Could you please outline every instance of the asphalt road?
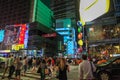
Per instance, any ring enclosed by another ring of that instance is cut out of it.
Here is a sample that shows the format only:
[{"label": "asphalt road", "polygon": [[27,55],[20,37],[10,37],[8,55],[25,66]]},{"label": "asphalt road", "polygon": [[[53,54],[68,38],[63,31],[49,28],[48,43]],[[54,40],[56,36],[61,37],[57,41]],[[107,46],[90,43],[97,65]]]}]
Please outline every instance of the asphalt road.
[{"label": "asphalt road", "polygon": [[[68,80],[78,80],[78,66],[72,66],[74,65],[70,66],[70,72],[68,72],[67,76],[68,74]],[[26,75],[25,76],[21,76],[21,80],[40,80],[40,74],[33,72],[28,71]],[[9,80],[8,77],[7,79],[8,74],[6,74],[4,79],[1,79],[2,77],[3,72],[2,74],[3,70],[4,69],[0,69],[0,80]],[[46,80],[59,80],[55,78],[54,78],[46,77]],[[10,80],[14,80],[15,76],[13,74],[13,78],[11,79]]]}]

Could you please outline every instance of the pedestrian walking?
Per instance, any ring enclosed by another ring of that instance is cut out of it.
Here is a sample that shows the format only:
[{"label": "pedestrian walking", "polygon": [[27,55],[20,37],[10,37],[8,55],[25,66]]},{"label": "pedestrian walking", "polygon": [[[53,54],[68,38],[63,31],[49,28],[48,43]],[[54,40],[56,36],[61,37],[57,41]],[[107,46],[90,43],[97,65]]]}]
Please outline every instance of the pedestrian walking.
[{"label": "pedestrian walking", "polygon": [[23,76],[26,74],[28,62],[26,55],[23,60]]},{"label": "pedestrian walking", "polygon": [[4,79],[4,77],[6,73],[7,72],[9,67],[8,64],[8,58],[10,58],[10,57],[9,55],[6,59],[5,64],[5,69],[3,73],[2,79]]},{"label": "pedestrian walking", "polygon": [[50,77],[52,77],[53,66],[52,65],[52,59],[53,58],[49,57],[47,63],[47,69],[49,70],[49,74],[46,74]]},{"label": "pedestrian walking", "polygon": [[19,57],[17,59],[16,57],[15,64],[15,78],[16,76],[15,80],[21,80],[21,75],[22,63]]},{"label": "pedestrian walking", "polygon": [[36,70],[36,58],[34,57],[32,61],[32,66],[33,64],[32,71],[33,72],[37,71]]},{"label": "pedestrian walking", "polygon": [[[95,65],[92,63],[92,69],[91,67],[91,63],[88,59],[87,61],[87,55],[84,55],[83,53],[82,58],[83,60],[82,61],[79,65],[79,69],[78,67],[79,71],[78,69],[79,73],[78,71],[79,75],[79,80],[94,80],[94,77],[92,72],[95,71],[96,69]],[[94,71],[92,71],[92,70],[93,70]]]},{"label": "pedestrian walking", "polygon": [[8,78],[10,79],[12,76],[15,70],[14,61],[15,61],[13,55],[11,55],[11,56],[8,60],[9,72]]},{"label": "pedestrian walking", "polygon": [[45,62],[44,58],[40,64],[40,73],[41,79],[39,80],[45,80],[45,70],[47,66],[46,65],[46,60]]},{"label": "pedestrian walking", "polygon": [[30,70],[32,67],[32,61],[33,59],[32,58],[28,58],[28,69]]},{"label": "pedestrian walking", "polygon": [[66,64],[66,62],[65,58],[61,58],[60,61],[60,63],[58,65],[58,79],[61,80],[67,80],[67,72],[69,72],[69,65]]}]

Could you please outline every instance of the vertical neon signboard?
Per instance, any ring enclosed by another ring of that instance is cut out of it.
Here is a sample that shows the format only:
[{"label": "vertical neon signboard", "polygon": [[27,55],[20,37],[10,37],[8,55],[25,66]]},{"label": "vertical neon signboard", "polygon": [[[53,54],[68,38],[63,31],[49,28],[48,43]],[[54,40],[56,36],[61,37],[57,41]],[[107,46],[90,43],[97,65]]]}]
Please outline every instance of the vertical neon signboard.
[{"label": "vertical neon signboard", "polygon": [[2,42],[4,38],[4,33],[5,31],[4,30],[0,30],[0,42]]},{"label": "vertical neon signboard", "polygon": [[25,24],[21,26],[21,30],[19,38],[19,44],[24,44],[25,33],[26,29],[26,24]]},{"label": "vertical neon signboard", "polygon": [[28,38],[29,26],[27,23],[26,28],[25,36],[24,43],[24,48],[27,48]]},{"label": "vertical neon signboard", "polygon": [[[25,48],[26,45],[27,47],[26,43],[27,45],[28,35],[28,28],[27,24],[17,24],[13,26],[16,27],[20,27],[19,34],[18,43],[17,44],[13,44],[12,47],[12,49],[17,50]],[[27,36],[27,40],[26,38]]]}]

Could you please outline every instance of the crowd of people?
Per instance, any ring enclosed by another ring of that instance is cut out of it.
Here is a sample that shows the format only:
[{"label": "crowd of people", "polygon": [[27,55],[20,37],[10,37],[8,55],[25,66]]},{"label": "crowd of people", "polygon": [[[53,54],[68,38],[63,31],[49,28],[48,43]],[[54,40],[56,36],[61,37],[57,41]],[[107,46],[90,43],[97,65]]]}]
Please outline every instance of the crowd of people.
[{"label": "crowd of people", "polygon": [[95,80],[94,74],[92,73],[96,71],[96,67],[95,64],[100,64],[104,62],[106,62],[106,60],[105,59],[97,60],[94,56],[92,59],[88,57],[89,56],[83,54],[81,57],[81,59],[74,59],[59,57],[26,57],[28,56],[22,57],[14,57],[13,55],[9,55],[6,59],[5,65],[5,69],[3,73],[2,79],[4,79],[5,74],[8,72],[8,80],[9,78],[10,80],[15,73],[15,80],[19,80],[21,79],[21,75],[24,76],[25,76],[27,71],[30,71],[32,73],[38,73],[40,76],[40,80],[45,80],[46,76],[49,76],[51,78],[58,78],[60,80],[68,80],[67,77],[67,72],[71,71],[70,70],[70,66],[71,64],[78,65],[78,70],[79,80]]},{"label": "crowd of people", "polygon": [[8,73],[8,80],[9,78],[10,80],[15,73],[15,80],[19,80],[21,79],[21,75],[24,76],[25,76],[27,71],[29,71],[33,73],[37,73],[40,74],[41,80],[45,80],[46,76],[48,76],[52,78],[53,77],[55,77],[59,79],[60,80],[67,80],[67,70],[69,73],[69,65],[67,63],[65,58],[60,58],[44,57],[26,57],[26,56],[22,58],[23,57],[14,57],[13,55],[9,55],[6,59],[5,65],[5,69],[3,73],[2,79],[4,79],[6,73]]}]

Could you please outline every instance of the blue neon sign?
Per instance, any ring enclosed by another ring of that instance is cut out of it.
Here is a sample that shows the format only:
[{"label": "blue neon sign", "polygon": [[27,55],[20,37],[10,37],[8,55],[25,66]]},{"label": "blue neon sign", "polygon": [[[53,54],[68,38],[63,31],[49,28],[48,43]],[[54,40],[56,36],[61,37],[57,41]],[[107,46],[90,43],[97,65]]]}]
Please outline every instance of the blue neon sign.
[{"label": "blue neon sign", "polygon": [[5,30],[0,30],[0,42],[2,42],[4,38],[4,34]]}]

